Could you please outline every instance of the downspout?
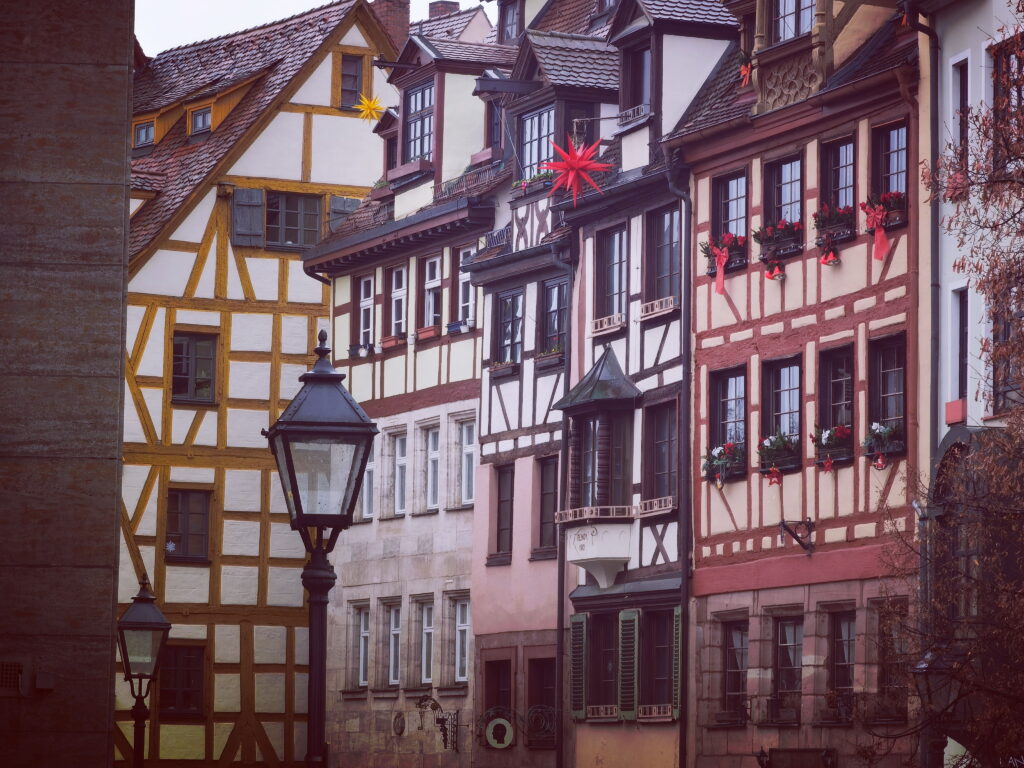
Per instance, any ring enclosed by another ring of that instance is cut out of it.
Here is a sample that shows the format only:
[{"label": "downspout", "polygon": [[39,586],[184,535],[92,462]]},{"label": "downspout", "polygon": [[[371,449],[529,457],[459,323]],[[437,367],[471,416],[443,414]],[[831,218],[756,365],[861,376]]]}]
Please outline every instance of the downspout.
[{"label": "downspout", "polygon": [[[939,382],[940,319],[939,302],[941,297],[939,271],[940,265],[939,228],[940,220],[939,197],[933,193],[930,205],[930,334],[930,381]],[[936,29],[920,22],[915,0],[903,0],[902,4],[906,22],[910,28],[929,37],[930,162],[934,164],[939,155],[939,39]],[[920,636],[926,637],[929,630],[928,616],[925,607],[930,605],[930,573],[929,569],[931,546],[928,528],[929,516],[927,509],[923,510],[915,499],[913,505],[918,515],[918,532],[921,554],[919,566],[919,586],[921,605],[918,618]],[[935,461],[938,444],[938,393],[934,392],[929,399],[929,467]],[[920,763],[923,768],[931,768],[932,727],[926,722],[922,728],[920,747],[921,754]]]},{"label": "downspout", "polygon": [[[677,549],[680,566],[680,601],[681,607],[680,656],[679,768],[687,766],[688,742],[689,666],[689,609],[692,535],[692,494],[690,476],[692,457],[691,429],[692,386],[691,316],[689,300],[681,301],[681,366],[683,370],[679,410],[679,447],[680,485],[683,489],[678,500]],[[669,191],[682,201],[685,235],[682,239],[681,280],[680,297],[688,296],[691,283],[691,262],[692,202],[688,184],[689,170],[685,165],[672,163],[671,150],[665,150],[668,167],[666,175]]]}]

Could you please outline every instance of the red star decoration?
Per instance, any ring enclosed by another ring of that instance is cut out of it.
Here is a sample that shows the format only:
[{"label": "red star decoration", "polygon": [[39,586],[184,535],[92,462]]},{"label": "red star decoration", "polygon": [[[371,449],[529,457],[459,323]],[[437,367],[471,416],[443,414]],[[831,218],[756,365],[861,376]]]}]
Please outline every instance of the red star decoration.
[{"label": "red star decoration", "polygon": [[555,180],[550,195],[562,187],[567,191],[572,191],[573,203],[575,208],[578,196],[582,190],[584,181],[601,194],[601,190],[590,176],[591,172],[603,171],[612,168],[611,164],[600,162],[594,159],[600,140],[588,147],[577,148],[567,134],[568,150],[564,150],[551,141],[553,148],[563,160],[548,161],[542,162],[539,166],[541,170],[550,170],[556,173]]},{"label": "red star decoration", "polygon": [[829,472],[833,471],[834,462],[831,456],[829,456],[822,462],[822,468],[825,472]]},{"label": "red star decoration", "polygon": [[880,470],[884,469],[888,466],[888,462],[886,457],[883,453],[878,453],[873,463],[873,468]]},{"label": "red star decoration", "polygon": [[769,482],[769,486],[776,485],[781,485],[783,477],[782,472],[774,465],[768,472],[767,474]]}]

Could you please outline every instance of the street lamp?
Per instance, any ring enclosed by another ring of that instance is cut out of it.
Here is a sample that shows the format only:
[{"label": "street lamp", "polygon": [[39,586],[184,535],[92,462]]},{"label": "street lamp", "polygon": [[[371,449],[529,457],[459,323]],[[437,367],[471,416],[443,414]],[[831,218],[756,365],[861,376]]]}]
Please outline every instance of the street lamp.
[{"label": "street lamp", "polygon": [[133,768],[144,768],[145,726],[150,713],[145,701],[157,672],[160,660],[171,626],[155,603],[155,597],[150,590],[149,578],[144,576],[140,584],[140,590],[117,623],[120,653],[125,677],[135,701],[132,711],[134,722]]},{"label": "street lamp", "polygon": [[277,464],[292,529],[298,531],[310,557],[302,572],[302,582],[309,594],[309,653],[310,669],[308,689],[307,765],[320,767],[326,764],[325,713],[326,707],[326,631],[328,594],[337,578],[328,558],[341,532],[351,525],[355,503],[361,488],[364,470],[378,429],[341,383],[345,376],[336,372],[328,360],[327,333],[321,330],[318,336],[317,360],[312,370],[298,377],[304,386],[269,430],[264,430]]},{"label": "street lamp", "polygon": [[940,646],[928,650],[912,669],[915,685],[924,709],[939,719],[950,713],[960,698],[962,685],[961,672],[965,662],[964,654],[945,646]]}]

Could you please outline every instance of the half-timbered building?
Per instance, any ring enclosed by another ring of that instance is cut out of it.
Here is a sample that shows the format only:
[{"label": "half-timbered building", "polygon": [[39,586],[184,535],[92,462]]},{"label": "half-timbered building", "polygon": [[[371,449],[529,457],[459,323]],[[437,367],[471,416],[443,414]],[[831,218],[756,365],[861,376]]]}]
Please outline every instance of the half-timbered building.
[{"label": "half-timbered building", "polygon": [[908,742],[874,738],[906,728],[908,684],[893,631],[901,597],[887,580],[883,554],[888,533],[913,524],[910,501],[927,449],[919,433],[928,391],[918,312],[927,264],[919,257],[918,214],[924,204],[914,171],[920,139],[917,38],[891,4],[787,2],[725,2],[740,22],[740,41],[730,46],[674,131],[662,141],[676,167],[690,175],[695,228],[686,246],[695,277],[690,285],[694,354],[692,475],[695,652],[692,695],[695,765],[749,762],[762,745],[772,765],[842,764],[859,752],[897,766],[911,748]]},{"label": "half-timbered building", "polygon": [[480,364],[483,341],[479,290],[461,270],[493,229],[510,181],[484,102],[473,95],[475,80],[490,68],[509,68],[516,49],[484,42],[492,28],[475,26],[471,13],[435,15],[414,25],[388,79],[398,92],[397,106],[385,112],[375,129],[385,145],[373,191],[332,237],[305,255],[305,269],[330,281],[335,364],[348,373],[348,388],[381,430],[366,475],[356,521],[336,549],[340,581],[330,608],[331,646],[339,650],[329,660],[328,736],[341,764],[424,765],[430,760],[468,767],[473,755],[475,661],[470,608],[474,502],[481,496],[477,473]]},{"label": "half-timbered building", "polygon": [[[386,78],[371,67],[372,58],[394,56],[394,47],[364,0],[345,0],[272,24],[163,52],[135,70],[132,126],[132,186],[124,412],[124,451],[119,602],[128,602],[146,573],[172,629],[152,691],[145,752],[148,764],[295,765],[302,761],[306,746],[307,613],[300,575],[306,553],[290,525],[272,460],[262,433],[299,389],[298,377],[310,364],[318,330],[327,326],[327,288],[306,275],[299,255],[337,225],[379,177],[384,147],[354,110],[360,95],[390,100]],[[118,765],[132,761],[130,695],[118,678],[115,741]]]}]

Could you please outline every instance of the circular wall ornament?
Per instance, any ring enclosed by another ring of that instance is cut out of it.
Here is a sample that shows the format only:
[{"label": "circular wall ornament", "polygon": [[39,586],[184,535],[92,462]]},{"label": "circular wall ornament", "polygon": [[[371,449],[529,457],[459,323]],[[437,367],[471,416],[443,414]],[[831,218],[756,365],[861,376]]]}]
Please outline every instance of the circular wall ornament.
[{"label": "circular wall ornament", "polygon": [[513,728],[511,723],[508,719],[501,717],[496,717],[489,721],[485,729],[485,738],[489,746],[495,749],[504,749],[510,746],[513,740]]},{"label": "circular wall ornament", "polygon": [[399,736],[404,734],[406,727],[406,719],[403,712],[398,712],[393,716],[392,727],[394,735]]}]

